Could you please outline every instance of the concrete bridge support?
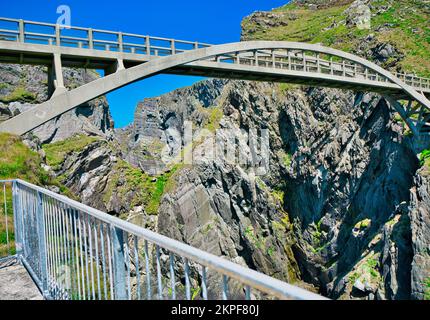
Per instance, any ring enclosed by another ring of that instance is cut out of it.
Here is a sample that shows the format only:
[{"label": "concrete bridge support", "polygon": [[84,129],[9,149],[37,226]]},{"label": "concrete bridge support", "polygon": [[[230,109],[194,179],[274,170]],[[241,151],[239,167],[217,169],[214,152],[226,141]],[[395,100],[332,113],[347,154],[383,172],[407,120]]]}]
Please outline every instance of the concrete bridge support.
[{"label": "concrete bridge support", "polygon": [[62,69],[61,54],[57,53],[53,53],[52,65],[48,66],[48,97],[56,96],[63,93],[67,91],[64,84],[64,79]]}]

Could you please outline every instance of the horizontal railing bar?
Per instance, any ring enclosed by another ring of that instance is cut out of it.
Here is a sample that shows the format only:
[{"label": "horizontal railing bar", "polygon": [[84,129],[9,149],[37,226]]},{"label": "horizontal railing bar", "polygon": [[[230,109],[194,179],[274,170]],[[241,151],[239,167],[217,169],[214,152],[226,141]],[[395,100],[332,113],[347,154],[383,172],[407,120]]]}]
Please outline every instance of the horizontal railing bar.
[{"label": "horizontal railing bar", "polygon": [[141,44],[133,43],[125,42],[124,41],[123,46],[138,47],[146,48],[146,45],[145,44]]},{"label": "horizontal railing bar", "polygon": [[[52,27],[55,28],[56,26],[56,24],[40,22],[31,21],[27,20],[23,20],[23,23],[26,25],[36,25],[48,27]],[[18,21],[19,23],[19,20]]]},{"label": "horizontal railing bar", "polygon": [[40,33],[34,32],[25,32],[24,35],[27,36],[31,36],[48,37],[54,37],[57,35],[53,34]]},{"label": "horizontal railing bar", "polygon": [[0,21],[15,22],[19,23],[20,20],[19,19],[7,18],[0,17]]},{"label": "horizontal railing bar", "polygon": [[19,31],[6,29],[0,29],[0,32],[6,32],[8,33],[19,34]]},{"label": "horizontal railing bar", "polygon": [[102,43],[106,44],[119,45],[119,43],[114,41],[109,40],[93,39],[93,43]]},{"label": "horizontal railing bar", "polygon": [[60,40],[63,39],[72,40],[85,41],[89,41],[89,39],[87,38],[79,37],[69,36],[61,35]]},{"label": "horizontal railing bar", "polygon": [[325,299],[324,297],[307,291],[250,269],[244,267],[217,256],[208,253],[178,241],[156,233],[107,214],[61,195],[21,180],[17,179],[17,183],[55,199],[73,208],[86,213],[102,221],[153,243],[180,256],[184,257],[241,282],[263,292],[267,293],[282,299],[288,298],[305,299]]}]

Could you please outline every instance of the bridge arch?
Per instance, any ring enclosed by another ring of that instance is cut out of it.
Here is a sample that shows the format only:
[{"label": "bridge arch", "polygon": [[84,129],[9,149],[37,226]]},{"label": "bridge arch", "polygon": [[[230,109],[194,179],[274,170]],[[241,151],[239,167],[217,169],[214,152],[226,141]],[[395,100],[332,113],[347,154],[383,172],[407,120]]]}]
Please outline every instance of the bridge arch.
[{"label": "bridge arch", "polygon": [[[81,86],[75,89],[61,93],[44,102],[0,124],[0,131],[8,132],[21,135],[30,131],[48,121],[84,103],[129,84],[169,70],[179,66],[205,63],[208,68],[213,64],[219,64],[224,60],[237,61],[240,69],[240,61],[249,59],[255,65],[250,67],[256,73],[269,73],[276,68],[278,58],[273,53],[278,50],[302,52],[304,70],[295,71],[291,76],[303,77],[312,80],[312,83],[323,83],[340,77],[333,73],[332,63],[325,60],[316,60],[316,72],[311,72],[305,61],[306,57],[305,52],[325,55],[340,58],[343,62],[344,68],[340,70],[346,77],[345,61],[351,62],[355,66],[364,67],[365,70],[374,72],[379,82],[388,84],[401,90],[410,100],[414,100],[426,108],[430,110],[430,101],[423,95],[386,70],[369,61],[349,53],[315,44],[277,41],[250,41],[218,45],[186,51],[181,53],[156,58],[144,63],[125,69],[119,69],[114,73]],[[359,88],[359,83],[363,83],[363,80],[358,78],[355,71],[355,77],[349,77],[350,86],[356,83]],[[327,74],[322,73],[320,63],[324,69],[324,64],[330,63],[331,73]],[[257,52],[266,63],[266,67],[259,64]],[[235,72],[234,64],[225,62],[225,66]],[[269,69],[267,63],[272,57],[272,65]],[[366,77],[364,81],[372,85],[372,81]],[[375,88],[378,81],[374,81]],[[405,113],[400,116],[406,117]]]}]

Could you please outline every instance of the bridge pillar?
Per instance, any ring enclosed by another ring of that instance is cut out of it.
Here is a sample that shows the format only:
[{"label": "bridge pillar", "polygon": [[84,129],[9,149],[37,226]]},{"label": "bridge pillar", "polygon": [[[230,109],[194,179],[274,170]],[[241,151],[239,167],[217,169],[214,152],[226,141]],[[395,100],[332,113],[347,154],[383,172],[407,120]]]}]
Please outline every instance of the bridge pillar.
[{"label": "bridge pillar", "polygon": [[115,63],[111,64],[109,67],[104,70],[105,72],[105,76],[108,75],[112,74],[120,70],[124,70],[125,68],[124,64],[122,59],[117,59]]},{"label": "bridge pillar", "polygon": [[49,97],[58,95],[66,91],[68,91],[67,90],[64,85],[64,80],[63,76],[62,69],[61,55],[57,53],[54,53],[53,61],[51,66],[48,66],[48,95]]}]

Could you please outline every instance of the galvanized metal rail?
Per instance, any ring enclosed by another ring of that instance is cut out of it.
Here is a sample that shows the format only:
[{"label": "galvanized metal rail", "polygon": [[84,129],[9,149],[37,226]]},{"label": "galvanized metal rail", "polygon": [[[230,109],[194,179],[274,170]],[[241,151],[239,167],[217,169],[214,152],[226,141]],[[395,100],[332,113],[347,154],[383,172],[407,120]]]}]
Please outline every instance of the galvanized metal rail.
[{"label": "galvanized metal rail", "polygon": [[46,299],[71,299],[84,300],[107,299],[263,299],[271,298],[286,299],[324,299],[323,297],[231,262],[180,242],[122,220],[45,189],[20,180],[0,180],[3,187],[4,198],[10,198],[9,209],[5,209],[6,217],[10,217],[13,208],[14,237],[16,253],[11,250],[11,231],[8,236],[8,254],[14,254],[28,270]]}]

